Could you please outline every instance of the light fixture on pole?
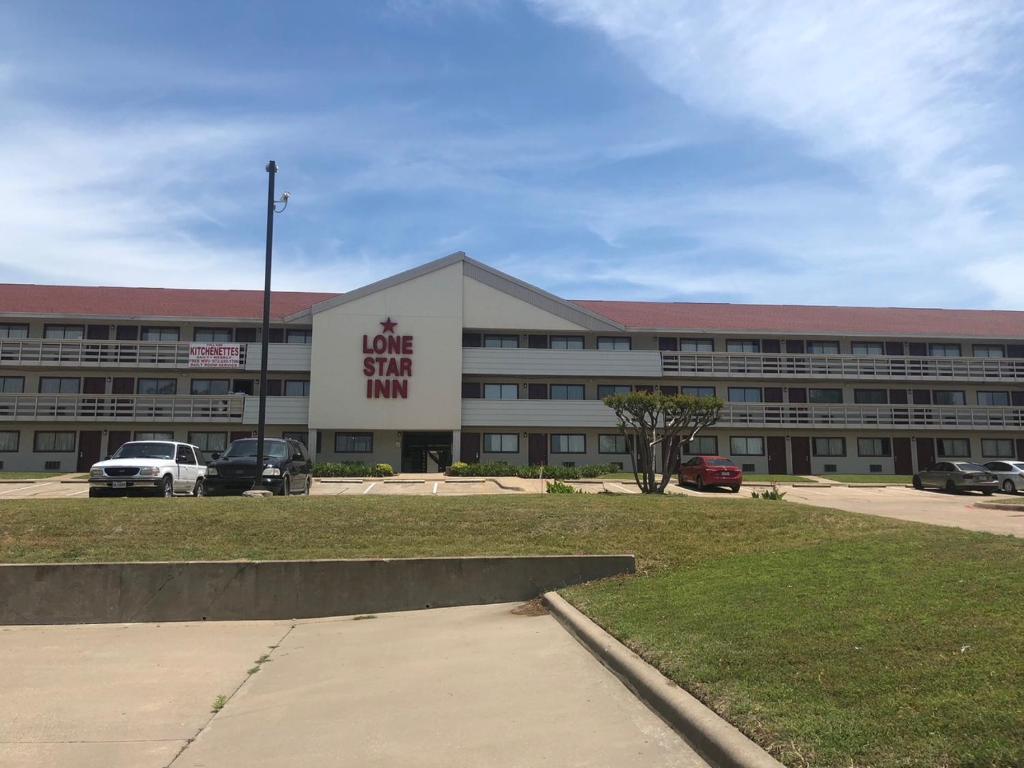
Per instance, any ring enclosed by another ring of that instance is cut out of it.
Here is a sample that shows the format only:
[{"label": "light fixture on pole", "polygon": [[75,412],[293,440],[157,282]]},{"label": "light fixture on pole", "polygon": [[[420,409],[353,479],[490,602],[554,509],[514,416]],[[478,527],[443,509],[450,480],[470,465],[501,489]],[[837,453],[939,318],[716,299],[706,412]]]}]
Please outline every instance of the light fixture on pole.
[{"label": "light fixture on pole", "polygon": [[[284,192],[280,199],[275,200],[275,180],[278,167],[275,161],[270,160],[265,167],[268,177],[265,271],[261,341],[261,356],[258,421],[254,489],[260,488],[264,464],[265,431],[266,423],[266,406],[271,296],[272,253],[273,241],[273,214],[283,212],[287,206],[290,196],[289,192]],[[276,208],[279,203],[281,208]]]}]

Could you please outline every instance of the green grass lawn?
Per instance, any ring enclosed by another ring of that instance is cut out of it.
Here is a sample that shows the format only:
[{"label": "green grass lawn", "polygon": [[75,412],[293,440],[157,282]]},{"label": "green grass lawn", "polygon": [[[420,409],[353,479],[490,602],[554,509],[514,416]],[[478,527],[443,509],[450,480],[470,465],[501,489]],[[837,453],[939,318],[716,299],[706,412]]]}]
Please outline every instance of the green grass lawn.
[{"label": "green grass lawn", "polygon": [[1024,541],[779,502],[681,497],[564,496],[394,497],[269,499],[7,500],[0,504],[0,562],[241,558],[262,559],[485,554],[637,553],[641,575],[602,581],[565,590],[567,598],[791,766],[911,768],[1024,766]]},{"label": "green grass lawn", "polygon": [[68,473],[58,472],[38,472],[28,471],[24,472],[12,471],[0,471],[0,480],[14,480],[37,479],[42,479],[59,476]]},{"label": "green grass lawn", "polygon": [[912,479],[911,475],[856,474],[828,474],[821,477],[837,482],[854,484],[864,483],[911,484]]}]

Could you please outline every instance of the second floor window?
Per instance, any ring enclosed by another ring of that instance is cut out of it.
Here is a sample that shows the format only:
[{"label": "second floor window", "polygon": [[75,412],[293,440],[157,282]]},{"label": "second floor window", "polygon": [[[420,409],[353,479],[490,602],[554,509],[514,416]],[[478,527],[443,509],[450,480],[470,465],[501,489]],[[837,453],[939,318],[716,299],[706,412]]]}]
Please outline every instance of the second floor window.
[{"label": "second floor window", "polygon": [[726,351],[732,353],[760,353],[761,349],[760,341],[755,339],[734,339],[726,341]]},{"label": "second floor window", "polygon": [[6,324],[0,324],[0,339],[23,339],[28,338],[29,328],[27,324]]},{"label": "second floor window", "polygon": [[808,341],[806,347],[807,354],[839,354],[839,343],[836,341]]},{"label": "second floor window", "polygon": [[176,379],[139,378],[137,382],[137,393],[141,395],[176,395],[177,383]]},{"label": "second floor window", "polygon": [[506,384],[488,383],[483,385],[483,393],[484,399],[505,400],[511,400],[518,399],[518,386],[515,384]]},{"label": "second floor window", "polygon": [[939,390],[934,392],[934,397],[933,401],[935,405],[962,406],[966,404],[965,392],[961,391]]},{"label": "second floor window", "polygon": [[631,385],[614,385],[605,384],[597,386],[597,396],[599,400],[609,396],[629,394],[632,390]]},{"label": "second floor window", "polygon": [[199,342],[212,342],[217,343],[232,342],[233,332],[231,328],[196,328],[194,331],[194,341]]},{"label": "second floor window", "polygon": [[550,399],[575,400],[583,400],[585,397],[585,389],[583,384],[552,384],[550,387]]},{"label": "second floor window", "polygon": [[883,344],[880,342],[870,342],[856,341],[851,343],[851,351],[853,355],[860,356],[880,356],[884,354]]},{"label": "second floor window", "polygon": [[310,382],[305,380],[286,380],[284,384],[284,395],[296,397],[308,397],[310,393]]},{"label": "second floor window", "polygon": [[979,391],[977,394],[978,405],[985,406],[1010,406],[1010,396],[1008,391]]},{"label": "second floor window", "polygon": [[142,341],[157,342],[163,341],[168,342],[177,342],[180,338],[180,332],[178,327],[143,326],[141,330],[140,338]]},{"label": "second floor window", "polygon": [[191,383],[190,391],[192,395],[228,395],[230,388],[230,382],[226,379],[194,379]]},{"label": "second floor window", "polygon": [[808,401],[813,404],[838,404],[843,402],[843,394],[841,389],[835,388],[810,388],[808,391]]},{"label": "second floor window", "polygon": [[483,339],[483,346],[490,348],[519,348],[519,335],[498,335],[486,334]]},{"label": "second floor window", "polygon": [[631,349],[631,337],[598,337],[597,342],[597,350],[604,350],[622,351]]},{"label": "second floor window", "polygon": [[71,340],[84,338],[84,330],[83,326],[77,325],[46,325],[44,328],[44,339],[62,340],[67,339]]},{"label": "second floor window", "polygon": [[0,378],[0,393],[22,393],[24,390],[25,377],[5,376]]},{"label": "second floor window", "polygon": [[696,353],[714,352],[714,341],[711,339],[681,339],[679,343],[679,352]]},{"label": "second floor window", "polygon": [[961,348],[959,344],[943,343],[933,343],[928,345],[928,352],[929,356],[951,357],[961,357]]},{"label": "second floor window", "polygon": [[41,377],[39,381],[39,392],[47,394],[80,394],[81,384],[80,378],[61,377]]},{"label": "second floor window", "polygon": [[858,404],[888,404],[888,392],[884,389],[854,389],[854,402]]},{"label": "second floor window", "polygon": [[728,387],[728,400],[731,402],[762,402],[762,390],[759,388],[743,387]]},{"label": "second floor window", "polygon": [[1001,358],[1005,356],[1005,350],[1002,345],[984,344],[973,345],[973,355],[976,357],[997,358]]},{"label": "second floor window", "polygon": [[286,343],[307,344],[312,344],[312,329],[306,329],[287,329],[286,332],[285,339]]},{"label": "second floor window", "polygon": [[716,390],[714,386],[682,386],[682,394],[695,397],[716,397]]},{"label": "second floor window", "polygon": [[550,336],[550,349],[567,350],[580,350],[584,349],[584,338],[581,336]]}]

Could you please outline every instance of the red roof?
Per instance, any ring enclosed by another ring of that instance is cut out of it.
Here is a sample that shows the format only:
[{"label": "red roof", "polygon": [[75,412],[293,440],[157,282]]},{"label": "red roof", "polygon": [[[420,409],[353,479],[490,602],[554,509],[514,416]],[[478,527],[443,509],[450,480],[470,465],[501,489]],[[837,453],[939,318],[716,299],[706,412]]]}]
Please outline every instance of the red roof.
[{"label": "red roof", "polygon": [[[37,315],[68,315],[76,317],[119,318],[203,318],[233,320],[260,320],[262,316],[263,291],[258,290],[169,289],[161,288],[86,287],[25,284],[0,284],[0,315],[20,314]],[[336,297],[337,293],[276,292],[272,293],[271,316],[276,320],[311,307],[315,304]]]},{"label": "red roof", "polygon": [[573,303],[632,329],[650,329],[695,332],[777,333],[782,334],[887,336],[970,337],[1001,339],[1024,339],[1024,312],[1019,311],[776,305],[748,305],[721,303],[636,302],[580,300]]}]

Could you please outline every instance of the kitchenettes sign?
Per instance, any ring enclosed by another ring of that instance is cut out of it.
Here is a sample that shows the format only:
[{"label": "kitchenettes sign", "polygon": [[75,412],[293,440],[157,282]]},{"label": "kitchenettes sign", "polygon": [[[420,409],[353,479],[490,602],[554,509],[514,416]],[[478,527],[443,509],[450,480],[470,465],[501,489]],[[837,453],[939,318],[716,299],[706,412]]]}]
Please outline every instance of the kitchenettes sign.
[{"label": "kitchenettes sign", "polygon": [[409,380],[412,376],[413,336],[397,334],[395,330],[398,323],[388,318],[381,322],[382,332],[372,337],[368,335],[362,336],[363,371],[366,381],[366,398],[371,399],[408,399]]}]

